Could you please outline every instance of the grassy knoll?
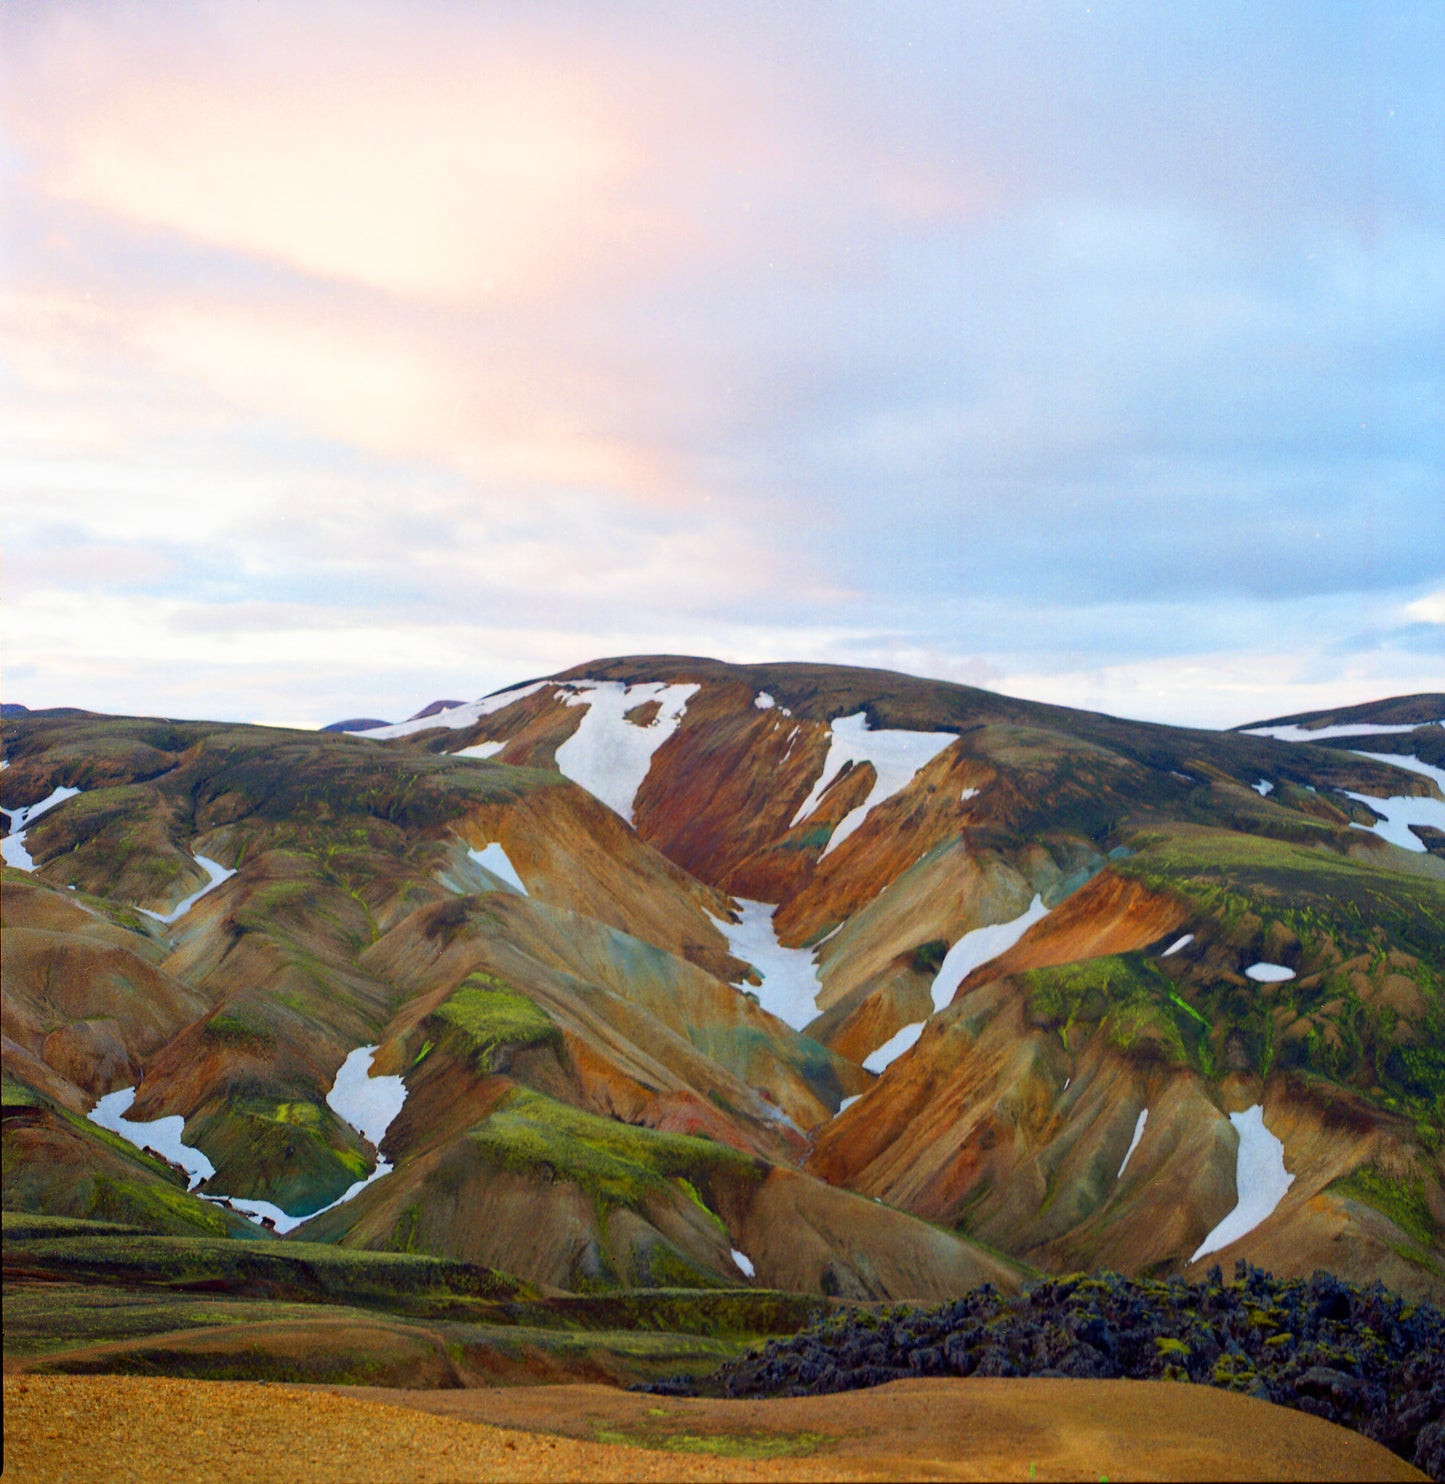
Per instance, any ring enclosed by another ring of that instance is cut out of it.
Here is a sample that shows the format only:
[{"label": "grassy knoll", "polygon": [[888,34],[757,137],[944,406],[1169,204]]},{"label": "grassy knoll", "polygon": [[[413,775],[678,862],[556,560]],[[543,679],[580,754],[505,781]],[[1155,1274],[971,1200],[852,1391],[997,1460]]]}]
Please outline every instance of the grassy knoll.
[{"label": "grassy knoll", "polygon": [[647,1197],[681,1181],[690,1183],[689,1197],[697,1201],[696,1187],[715,1171],[723,1169],[750,1177],[761,1176],[759,1162],[709,1139],[661,1132],[594,1115],[521,1087],[469,1131],[469,1139],[499,1167],[526,1174],[548,1166],[556,1178],[568,1180],[604,1203],[636,1207]]}]

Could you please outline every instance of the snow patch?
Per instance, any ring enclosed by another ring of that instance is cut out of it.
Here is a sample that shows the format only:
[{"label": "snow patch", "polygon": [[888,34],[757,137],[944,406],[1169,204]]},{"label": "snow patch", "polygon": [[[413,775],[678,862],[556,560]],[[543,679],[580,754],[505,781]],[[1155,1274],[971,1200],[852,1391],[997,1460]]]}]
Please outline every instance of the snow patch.
[{"label": "snow patch", "polygon": [[961,797],[961,802],[966,802],[979,795],[981,791],[978,787],[967,787],[962,790]]},{"label": "snow patch", "polygon": [[755,698],[754,705],[758,710],[768,710],[774,708],[776,704],[775,699],[768,693],[764,691],[759,693]]},{"label": "snow patch", "polygon": [[862,1063],[865,1070],[881,1074],[889,1065],[915,1046],[919,1040],[927,1022],[921,1021],[903,1027],[885,1043],[867,1056]]},{"label": "snow patch", "polygon": [[1029,908],[1019,916],[1009,921],[980,928],[967,933],[949,950],[934,980],[931,991],[935,1013],[950,1004],[959,986],[972,971],[996,957],[1014,945],[1030,927],[1048,914],[1040,895],[1036,893]]},{"label": "snow patch", "polygon": [[544,688],[550,682],[538,681],[525,686],[497,693],[474,702],[443,711],[432,716],[350,734],[372,739],[391,739],[438,727],[457,729],[465,728]]},{"label": "snow patch", "polygon": [[236,875],[236,871],[225,867],[210,858],[195,854],[194,859],[207,873],[209,879],[207,884],[186,898],[167,914],[160,914],[144,908],[136,908],[143,914],[165,925],[172,925],[183,916],[203,897],[227,880]]},{"label": "snow patch", "polygon": [[737,898],[742,918],[737,924],[707,914],[727,939],[731,955],[752,965],[763,981],[757,992],[761,1007],[799,1032],[817,1015],[816,998],[821,989],[811,949],[783,947],[778,940],[772,924],[777,905]]},{"label": "snow patch", "polygon": [[[986,926],[966,933],[948,952],[933,982],[931,993],[935,1015],[949,1005],[963,980],[978,967],[987,963],[1014,945],[1032,925],[1048,914],[1040,895],[1036,894],[1029,908],[1017,918],[1003,923]],[[904,1026],[890,1039],[867,1056],[862,1064],[865,1069],[879,1074],[917,1043],[927,1022],[923,1021]]]},{"label": "snow patch", "polygon": [[470,859],[524,896],[529,895],[526,887],[500,842],[490,842],[481,851],[469,848],[467,853]]},{"label": "snow patch", "polygon": [[[378,1145],[406,1099],[406,1089],[400,1076],[370,1077],[369,1071],[377,1046],[358,1047],[344,1060],[326,1100],[333,1111],[373,1145]],[[215,1168],[201,1150],[183,1143],[184,1119],[178,1115],[150,1121],[132,1121],[122,1116],[135,1100],[135,1086],[102,1097],[88,1115],[96,1124],[117,1133],[140,1148],[150,1148],[187,1171],[190,1189],[215,1175]],[[296,1216],[265,1200],[206,1194],[200,1198],[237,1211],[258,1223],[268,1220],[281,1235],[351,1199],[394,1168],[379,1154],[376,1166],[369,1176],[355,1182],[339,1197],[322,1208]]]},{"label": "snow patch", "polygon": [[340,1067],[326,1101],[333,1111],[374,1146],[378,1146],[405,1102],[407,1091],[401,1075],[374,1076],[369,1072],[378,1046],[370,1045],[353,1049]]},{"label": "snow patch", "polygon": [[1139,1113],[1130,1143],[1119,1168],[1116,1178],[1122,1178],[1131,1157],[1141,1140],[1147,1120],[1148,1112],[1147,1106]]},{"label": "snow patch", "polygon": [[[566,705],[587,707],[577,731],[556,749],[556,763],[561,772],[593,794],[631,824],[636,795],[648,773],[654,753],[675,731],[690,699],[701,688],[696,684],[643,683],[629,686],[620,682],[584,680],[570,683],[557,693]],[[660,702],[660,710],[649,724],[639,727],[626,720],[624,715],[651,700]]]},{"label": "snow patch", "polygon": [[456,757],[482,759],[490,758],[501,752],[507,745],[506,740],[482,742],[457,751],[449,755]]},{"label": "snow patch", "polygon": [[907,786],[917,772],[958,738],[955,733],[928,733],[899,730],[869,730],[865,711],[836,719],[831,724],[829,750],[822,770],[809,795],[792,820],[790,828],[802,822],[815,809],[822,796],[846,763],[870,762],[875,770],[875,782],[866,799],[839,821],[821,855],[826,856],[862,824],[872,809]]},{"label": "snow patch", "polygon": [[37,803],[8,810],[11,820],[11,831],[0,843],[0,858],[7,865],[30,872],[37,868],[24,843],[25,832],[36,818],[68,799],[79,795],[80,789],[61,786]]},{"label": "snow patch", "polygon": [[1331,738],[1409,733],[1430,725],[1445,725],[1445,719],[1437,723],[1399,724],[1376,724],[1362,723],[1333,725],[1315,729],[1308,729],[1295,724],[1270,726],[1249,729],[1245,734],[1292,742],[1311,742]]},{"label": "snow patch", "polygon": [[840,1115],[849,1107],[860,1100],[862,1094],[852,1095],[841,1100],[834,1116]]},{"label": "snow patch", "polygon": [[[1425,825],[1445,830],[1445,802],[1429,797],[1399,795],[1381,798],[1356,792],[1347,792],[1347,796],[1366,805],[1383,818],[1370,825],[1357,824],[1353,827],[1376,833],[1391,843],[1417,853],[1425,853],[1426,845],[1412,832],[1411,825]],[[1441,792],[1445,794],[1445,769],[1426,763],[1410,754],[1383,754],[1355,751],[1356,755],[1418,773],[1431,779]]]},{"label": "snow patch", "polygon": [[1433,780],[1440,790],[1445,794],[1445,769],[1424,762],[1412,754],[1383,754],[1352,750],[1353,754],[1379,762],[1396,766],[1412,772],[1419,773]]},{"label": "snow patch", "polygon": [[1236,1173],[1237,1205],[1209,1234],[1190,1259],[1191,1263],[1229,1244],[1256,1228],[1274,1211],[1292,1183],[1294,1176],[1285,1169],[1282,1142],[1267,1130],[1263,1122],[1262,1105],[1256,1104],[1240,1113],[1230,1114],[1230,1120],[1239,1135]]},{"label": "snow patch", "polygon": [[755,1278],[755,1270],[754,1265],[748,1256],[737,1248],[731,1248],[731,1256],[736,1266],[749,1278]]},{"label": "snow patch", "polygon": [[1268,780],[1262,779],[1249,786],[1259,793],[1261,797],[1266,796],[1274,790],[1274,784]]},{"label": "snow patch", "polygon": [[1160,957],[1168,957],[1180,951],[1194,941],[1194,936],[1191,932],[1181,936],[1162,952]]},{"label": "snow patch", "polygon": [[203,1152],[182,1142],[185,1119],[177,1114],[148,1121],[129,1120],[124,1116],[135,1100],[137,1088],[133,1086],[110,1093],[99,1100],[88,1116],[97,1125],[119,1135],[140,1149],[149,1149],[185,1170],[188,1177],[188,1189],[194,1189],[201,1181],[214,1175],[215,1169]]},{"label": "snow patch", "polygon": [[1244,970],[1247,977],[1257,982],[1266,983],[1286,982],[1295,978],[1295,972],[1285,966],[1260,961],[1250,966]]}]

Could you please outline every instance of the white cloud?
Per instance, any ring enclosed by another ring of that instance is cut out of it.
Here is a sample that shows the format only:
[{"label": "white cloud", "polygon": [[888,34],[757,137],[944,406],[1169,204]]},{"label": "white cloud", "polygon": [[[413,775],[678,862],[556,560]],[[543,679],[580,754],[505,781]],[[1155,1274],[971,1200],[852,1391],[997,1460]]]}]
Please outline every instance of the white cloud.
[{"label": "white cloud", "polygon": [[1445,624],[1445,588],[1405,605],[1403,612],[1407,619],[1417,622],[1436,624]]}]

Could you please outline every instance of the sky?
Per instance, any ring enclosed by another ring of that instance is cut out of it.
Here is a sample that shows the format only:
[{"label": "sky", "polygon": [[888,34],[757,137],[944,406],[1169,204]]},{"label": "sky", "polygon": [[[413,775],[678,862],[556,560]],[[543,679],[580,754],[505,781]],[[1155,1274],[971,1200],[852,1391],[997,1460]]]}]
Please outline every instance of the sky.
[{"label": "sky", "polygon": [[899,0],[535,3],[8,0],[0,18],[0,679],[9,702],[314,726],[357,715],[399,720],[435,698],[463,699],[610,654],[666,653],[880,666],[1138,718],[1212,727],[1445,686],[1445,5],[1420,3]]}]

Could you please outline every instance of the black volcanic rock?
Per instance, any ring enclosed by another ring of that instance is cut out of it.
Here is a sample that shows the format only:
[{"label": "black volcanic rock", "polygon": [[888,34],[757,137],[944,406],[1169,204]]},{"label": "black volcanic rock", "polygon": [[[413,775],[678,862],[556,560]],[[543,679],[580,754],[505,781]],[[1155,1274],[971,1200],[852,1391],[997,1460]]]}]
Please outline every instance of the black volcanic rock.
[{"label": "black volcanic rock", "polygon": [[1041,1281],[1012,1299],[986,1285],[937,1308],[838,1312],[789,1338],[773,1339],[698,1383],[676,1378],[641,1389],[672,1396],[707,1393],[729,1397],[798,1396],[865,1388],[912,1376],[1041,1376],[1110,1379],[1164,1379],[1213,1385],[1312,1413],[1376,1440],[1439,1481],[1445,1477],[1445,1316],[1430,1303],[1410,1304],[1378,1283],[1359,1287],[1318,1271],[1311,1278],[1282,1280],[1240,1261],[1229,1284],[1216,1264],[1203,1282],[1132,1280],[1110,1273]]}]

